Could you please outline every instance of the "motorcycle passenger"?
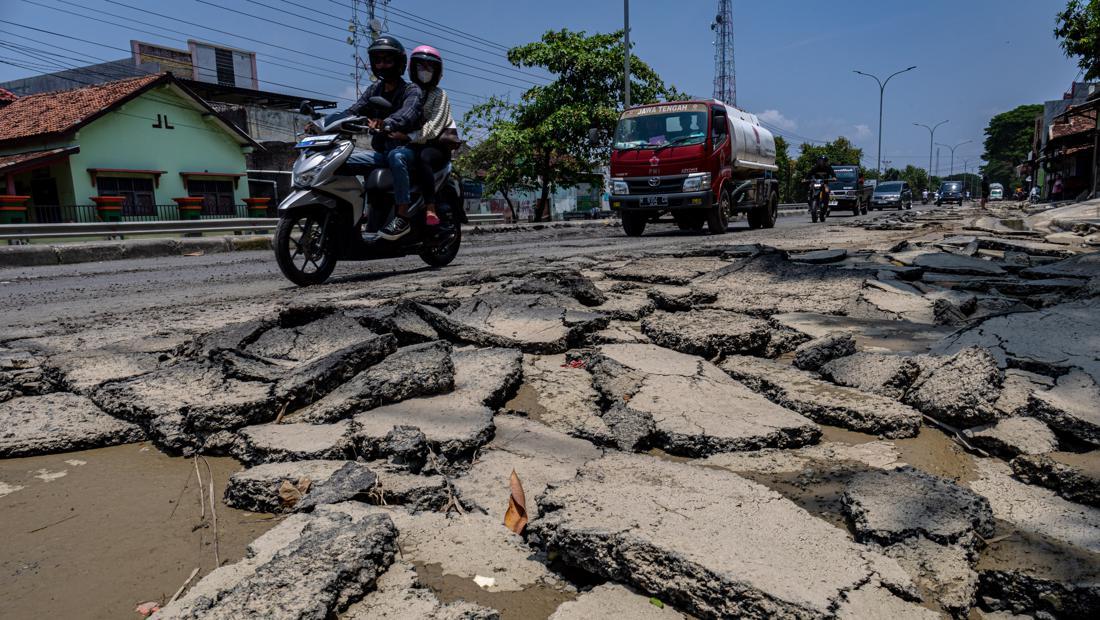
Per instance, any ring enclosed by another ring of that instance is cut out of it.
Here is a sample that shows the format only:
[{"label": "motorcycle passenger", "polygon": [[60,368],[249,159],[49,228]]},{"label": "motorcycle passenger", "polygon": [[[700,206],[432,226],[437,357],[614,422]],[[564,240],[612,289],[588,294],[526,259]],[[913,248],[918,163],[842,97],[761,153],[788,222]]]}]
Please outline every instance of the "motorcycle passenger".
[{"label": "motorcycle passenger", "polygon": [[435,184],[434,173],[447,165],[451,157],[451,153],[459,144],[457,129],[446,92],[438,86],[443,72],[443,62],[440,52],[431,46],[423,45],[413,50],[410,61],[409,74],[410,80],[422,89],[424,94],[423,107],[424,124],[420,130],[410,135],[411,145],[417,156],[414,168],[414,175],[422,194],[426,210],[426,223],[430,226],[436,226],[440,223],[435,206]]},{"label": "motorcycle passenger", "polygon": [[415,152],[408,146],[409,134],[419,129],[422,124],[423,93],[418,85],[406,82],[403,78],[408,61],[404,47],[395,37],[384,35],[375,40],[367,49],[372,73],[378,78],[345,113],[352,115],[373,115],[369,101],[371,97],[380,96],[392,104],[391,112],[383,118],[370,118],[368,125],[377,132],[372,137],[372,151],[356,151],[348,159],[343,172],[347,174],[366,175],[374,169],[388,167],[392,175],[396,209],[394,217],[378,232],[381,237],[388,240],[397,240],[409,232],[410,180],[410,168],[416,157]]}]

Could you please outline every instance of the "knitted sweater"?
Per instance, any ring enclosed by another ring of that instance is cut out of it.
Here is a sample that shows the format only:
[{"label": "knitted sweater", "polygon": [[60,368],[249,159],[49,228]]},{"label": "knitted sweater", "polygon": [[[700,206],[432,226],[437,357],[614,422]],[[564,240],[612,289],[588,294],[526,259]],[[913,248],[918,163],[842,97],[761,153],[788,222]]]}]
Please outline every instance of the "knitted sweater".
[{"label": "knitted sweater", "polygon": [[413,144],[424,144],[439,138],[446,129],[455,126],[448,97],[443,89],[436,87],[425,93],[423,105],[423,113],[424,123],[421,129],[409,136]]}]

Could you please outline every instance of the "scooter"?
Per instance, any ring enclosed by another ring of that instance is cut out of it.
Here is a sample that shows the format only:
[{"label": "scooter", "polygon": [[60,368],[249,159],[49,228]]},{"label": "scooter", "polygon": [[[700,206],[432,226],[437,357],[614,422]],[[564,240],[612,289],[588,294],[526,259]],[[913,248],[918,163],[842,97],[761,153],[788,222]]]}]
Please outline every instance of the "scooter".
[{"label": "scooter", "polygon": [[[461,225],[467,221],[463,207],[461,187],[449,164],[435,173],[437,213],[441,221],[439,226],[427,226],[422,196],[414,183],[410,209],[411,231],[396,241],[383,240],[377,233],[392,217],[395,204],[392,173],[384,168],[373,170],[364,178],[340,173],[355,147],[354,136],[375,133],[368,125],[368,118],[382,117],[392,106],[383,97],[372,97],[368,116],[331,116],[320,122],[320,135],[304,136],[296,146],[299,155],[292,168],[293,191],[278,205],[279,220],[273,242],[277,263],[285,277],[299,286],[322,284],[331,274],[339,260],[359,261],[389,259],[415,254],[432,267],[442,267],[451,263],[457,255],[461,244]],[[322,118],[307,101],[302,104],[300,111],[317,121]]]},{"label": "scooter", "polygon": [[827,181],[819,178],[811,179],[810,200],[809,208],[813,224],[819,221],[824,222],[830,211],[829,201],[829,190]]}]

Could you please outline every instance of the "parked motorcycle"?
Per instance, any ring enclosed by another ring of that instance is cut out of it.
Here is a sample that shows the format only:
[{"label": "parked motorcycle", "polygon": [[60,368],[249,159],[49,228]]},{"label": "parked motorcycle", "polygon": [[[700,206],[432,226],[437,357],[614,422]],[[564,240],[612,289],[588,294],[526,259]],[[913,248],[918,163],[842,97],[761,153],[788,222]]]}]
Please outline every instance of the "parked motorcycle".
[{"label": "parked motorcycle", "polygon": [[829,213],[829,192],[828,181],[819,178],[815,178],[810,180],[810,200],[809,205],[812,222],[817,223],[819,220],[824,222]]},{"label": "parked motorcycle", "polygon": [[[333,117],[320,122],[320,135],[305,136],[296,146],[300,154],[293,166],[293,191],[278,205],[279,221],[273,241],[277,263],[285,277],[299,286],[321,284],[329,277],[340,260],[363,261],[395,258],[416,254],[429,266],[446,267],[457,255],[461,242],[461,224],[467,221],[463,207],[461,187],[449,164],[434,174],[437,191],[437,212],[442,224],[433,227],[426,224],[422,196],[414,183],[410,212],[411,231],[396,241],[383,240],[377,233],[392,217],[395,206],[392,175],[388,169],[375,169],[365,178],[341,173],[341,169],[354,151],[354,136],[375,133],[367,126],[368,116]],[[383,116],[392,106],[382,96],[370,99],[372,117]],[[300,111],[317,121],[322,117],[305,101]]]}]

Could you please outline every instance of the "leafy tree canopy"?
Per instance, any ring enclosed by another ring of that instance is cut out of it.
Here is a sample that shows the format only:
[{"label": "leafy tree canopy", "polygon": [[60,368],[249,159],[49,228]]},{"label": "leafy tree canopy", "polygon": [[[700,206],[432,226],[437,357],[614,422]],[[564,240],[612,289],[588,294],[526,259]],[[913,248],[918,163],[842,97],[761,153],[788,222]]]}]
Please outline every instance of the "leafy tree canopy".
[{"label": "leafy tree canopy", "polygon": [[[508,134],[498,143],[509,148],[491,151],[508,158],[496,167],[512,166],[514,177],[540,189],[541,204],[545,207],[553,187],[572,185],[587,179],[592,171],[608,160],[612,136],[623,102],[622,70],[624,51],[621,32],[592,35],[564,29],[545,33],[541,40],[511,49],[506,56],[516,67],[544,69],[555,77],[549,84],[531,87],[516,104],[495,98],[470,110],[464,118],[464,130],[485,129],[491,141],[500,133]],[[631,55],[631,103],[637,104],[686,98],[684,94],[665,84],[653,69],[640,59]],[[597,140],[589,140],[589,129],[596,129]],[[535,219],[546,215],[540,211]]]},{"label": "leafy tree canopy", "polygon": [[1100,0],[1069,0],[1064,11],[1058,13],[1054,33],[1067,57],[1076,58],[1086,81],[1100,79]]},{"label": "leafy tree canopy", "polygon": [[801,144],[801,153],[795,165],[795,178],[799,180],[805,178],[819,156],[823,154],[828,156],[831,165],[856,165],[860,166],[863,155],[862,149],[856,148],[846,137],[839,137],[834,141],[821,145]]},{"label": "leafy tree canopy", "polygon": [[1042,114],[1043,108],[1042,104],[1027,104],[994,116],[985,130],[985,134],[983,159],[988,162],[982,169],[989,176],[991,182],[999,182],[1008,187],[1015,178],[1015,166],[1026,160],[1032,145],[1036,117]]}]

